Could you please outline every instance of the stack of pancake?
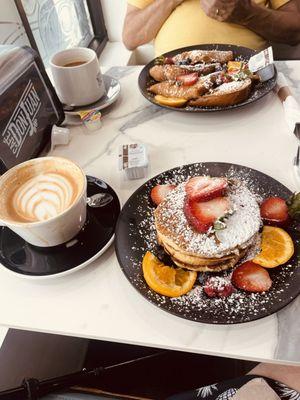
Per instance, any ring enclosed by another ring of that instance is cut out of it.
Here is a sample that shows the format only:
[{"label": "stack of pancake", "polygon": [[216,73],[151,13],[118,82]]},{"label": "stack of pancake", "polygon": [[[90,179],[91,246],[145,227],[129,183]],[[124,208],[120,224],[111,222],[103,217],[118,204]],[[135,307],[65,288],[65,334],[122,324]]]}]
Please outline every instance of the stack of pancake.
[{"label": "stack of pancake", "polygon": [[232,268],[248,251],[252,247],[257,245],[259,237],[259,231],[261,224],[260,211],[255,197],[246,186],[246,185],[239,181],[230,183],[227,193],[231,203],[233,213],[226,218],[225,224],[225,228],[221,230],[211,230],[206,233],[198,233],[188,222],[184,212],[184,205],[186,198],[185,183],[178,185],[177,188],[170,192],[165,199],[156,209],[154,213],[158,242],[170,256],[175,264],[180,267],[196,271],[209,271],[216,272]]}]

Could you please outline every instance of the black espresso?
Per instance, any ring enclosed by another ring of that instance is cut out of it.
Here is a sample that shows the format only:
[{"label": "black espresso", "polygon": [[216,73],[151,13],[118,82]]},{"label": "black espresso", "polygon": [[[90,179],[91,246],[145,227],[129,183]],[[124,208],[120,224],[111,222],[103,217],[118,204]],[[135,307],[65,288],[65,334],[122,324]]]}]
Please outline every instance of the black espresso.
[{"label": "black espresso", "polygon": [[73,67],[81,65],[87,63],[87,61],[75,61],[62,65],[65,67]]}]

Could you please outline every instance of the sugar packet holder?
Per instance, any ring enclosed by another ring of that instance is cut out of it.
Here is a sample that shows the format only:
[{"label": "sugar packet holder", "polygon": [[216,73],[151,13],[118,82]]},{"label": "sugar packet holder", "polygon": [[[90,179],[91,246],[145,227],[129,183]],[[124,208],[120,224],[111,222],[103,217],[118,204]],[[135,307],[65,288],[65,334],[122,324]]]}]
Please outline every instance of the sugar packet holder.
[{"label": "sugar packet holder", "polygon": [[128,144],[119,146],[119,170],[124,172],[126,179],[131,180],[136,179],[140,179],[146,177],[148,169],[148,157],[146,147],[142,144]]},{"label": "sugar packet holder", "polygon": [[256,54],[249,59],[248,65],[249,69],[252,73],[256,73],[259,77],[261,82],[267,81],[268,80],[274,77],[275,72],[274,63],[273,50],[271,46]]}]

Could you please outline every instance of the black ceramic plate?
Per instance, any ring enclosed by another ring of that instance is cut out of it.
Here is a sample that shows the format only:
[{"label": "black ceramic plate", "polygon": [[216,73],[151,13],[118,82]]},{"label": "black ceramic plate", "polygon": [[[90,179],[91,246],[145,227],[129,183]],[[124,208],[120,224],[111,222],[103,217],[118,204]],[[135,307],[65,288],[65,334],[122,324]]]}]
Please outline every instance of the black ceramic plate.
[{"label": "black ceramic plate", "polygon": [[121,268],[129,281],[139,293],[149,301],[165,311],[190,320],[214,324],[231,324],[251,321],[271,315],[291,302],[300,292],[300,265],[299,244],[300,234],[293,226],[288,230],[293,239],[295,246],[295,254],[288,264],[274,269],[269,270],[273,284],[271,289],[265,294],[237,291],[228,298],[209,298],[202,292],[201,283],[208,278],[209,273],[199,273],[196,287],[188,294],[177,299],[171,299],[157,294],[148,287],[143,277],[141,265],[145,252],[149,250],[170,266],[171,261],[164,253],[156,241],[156,234],[153,222],[153,214],[154,208],[150,199],[151,188],[160,183],[173,183],[177,184],[184,181],[190,176],[203,175],[235,177],[244,181],[252,192],[263,198],[273,195],[287,198],[292,194],[287,188],[274,179],[258,171],[242,166],[226,163],[211,162],[207,163],[192,164],[167,171],[153,178],[140,187],[129,199],[122,209],[117,225],[115,242],[117,255]]},{"label": "black ceramic plate", "polygon": [[93,177],[87,176],[88,183],[87,194],[89,197],[97,193],[109,193],[112,197],[112,201],[105,206],[97,208],[87,207],[87,221],[83,228],[78,235],[66,244],[61,245],[49,248],[36,247],[29,244],[9,229],[5,227],[0,227],[0,263],[12,272],[31,278],[44,278],[67,274],[83,267],[103,253],[113,240],[116,223],[120,212],[120,205],[119,200],[114,190],[103,181]]},{"label": "black ceramic plate", "polygon": [[[156,82],[150,76],[149,71],[155,64],[155,58],[143,68],[139,76],[138,81],[139,88],[144,97],[152,103],[158,106],[176,111],[187,112],[206,112],[230,110],[253,103],[267,94],[275,87],[277,73],[275,68],[275,76],[271,79],[265,82],[257,84],[253,89],[249,98],[244,102],[234,105],[226,107],[193,107],[189,106],[178,108],[160,105],[154,99],[154,95],[148,92],[147,88]],[[203,50],[232,50],[235,58],[242,58],[243,60],[247,60],[256,53],[254,50],[240,46],[221,44],[206,44],[204,45],[198,45],[185,47],[168,52],[163,54],[163,56],[170,57],[182,52],[187,51],[200,49]]]}]

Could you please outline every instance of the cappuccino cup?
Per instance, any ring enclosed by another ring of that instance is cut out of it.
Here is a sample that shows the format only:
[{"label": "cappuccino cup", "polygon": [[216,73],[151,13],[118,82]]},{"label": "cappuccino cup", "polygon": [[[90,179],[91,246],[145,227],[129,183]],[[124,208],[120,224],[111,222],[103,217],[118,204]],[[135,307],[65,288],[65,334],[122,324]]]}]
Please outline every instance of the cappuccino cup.
[{"label": "cappuccino cup", "polygon": [[71,106],[84,106],[95,102],[101,98],[106,92],[104,83],[99,64],[96,52],[93,49],[77,47],[77,48],[66,49],[55,54],[50,61],[50,66],[55,88],[59,98],[62,103]]},{"label": "cappuccino cup", "polygon": [[82,228],[86,220],[87,184],[86,177],[81,168],[68,159],[57,157],[41,157],[24,162],[10,169],[0,177],[0,225],[8,227],[27,242],[33,245],[41,247],[50,247],[59,245],[72,239]]}]

